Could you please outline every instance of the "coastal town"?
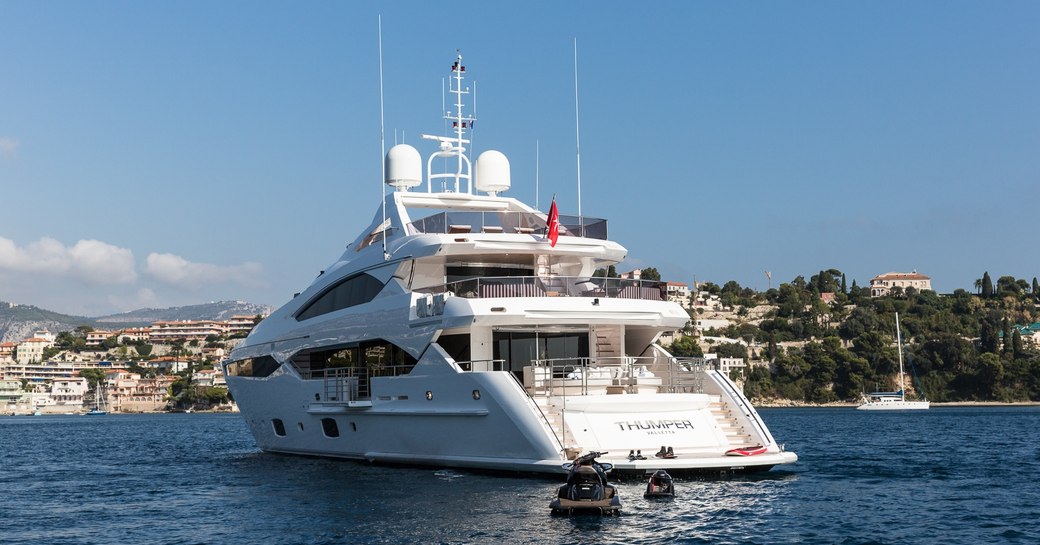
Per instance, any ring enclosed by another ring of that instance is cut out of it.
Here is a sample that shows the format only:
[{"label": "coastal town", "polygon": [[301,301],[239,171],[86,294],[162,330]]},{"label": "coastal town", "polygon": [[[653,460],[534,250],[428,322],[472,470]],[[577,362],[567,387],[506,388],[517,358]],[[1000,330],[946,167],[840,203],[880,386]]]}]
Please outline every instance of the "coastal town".
[{"label": "coastal town", "polygon": [[[234,404],[228,399],[226,383],[218,365],[230,349],[241,340],[262,316],[234,316],[227,320],[188,320],[157,322],[148,326],[106,330],[83,327],[71,332],[36,331],[27,339],[0,343],[0,414],[81,414],[93,409],[108,412],[152,412],[174,410],[193,410],[196,406],[211,410],[234,410]],[[187,403],[179,403],[174,391],[187,393]],[[174,387],[187,379],[188,383],[179,389]]]},{"label": "coastal town", "polygon": [[[181,320],[156,322],[146,326],[111,329],[82,328],[56,333],[40,329],[24,339],[0,343],[0,413],[16,415],[83,414],[92,411],[124,413],[207,410],[236,411],[219,364],[264,316],[239,316],[223,320]],[[748,377],[777,374],[787,355],[800,352],[815,338],[787,340],[775,335],[741,334],[751,328],[769,327],[776,322],[783,300],[760,301],[745,288],[737,291],[730,282],[724,288],[709,282],[689,284],[669,281],[660,282],[668,300],[679,303],[692,317],[687,328],[664,335],[658,342],[676,354],[705,362],[725,372],[743,387]],[[899,298],[932,292],[931,278],[916,271],[883,273],[872,278],[869,287],[852,289],[872,299]],[[813,299],[802,310],[825,309],[830,313],[825,319],[821,313],[814,321],[856,318],[847,310],[849,288],[826,291],[825,281],[832,281],[834,276],[822,271],[811,280],[825,289],[812,289]],[[1040,349],[1040,322],[1016,324],[1007,332],[1027,349]],[[617,278],[660,280],[655,268],[619,273]]]}]

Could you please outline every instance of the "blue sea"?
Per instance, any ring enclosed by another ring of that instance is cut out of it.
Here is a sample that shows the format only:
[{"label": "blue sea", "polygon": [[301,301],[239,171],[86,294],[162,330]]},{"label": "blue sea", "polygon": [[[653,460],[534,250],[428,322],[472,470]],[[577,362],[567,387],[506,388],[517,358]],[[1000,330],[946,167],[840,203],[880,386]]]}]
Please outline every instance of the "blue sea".
[{"label": "blue sea", "polygon": [[935,408],[923,413],[868,413],[851,409],[764,409],[760,412],[778,440],[800,455],[799,463],[752,476],[678,482],[675,500],[653,501],[642,498],[643,482],[620,482],[623,514],[615,518],[554,518],[547,507],[559,482],[555,479],[493,475],[433,468],[387,468],[342,461],[270,455],[259,452],[239,415],[202,414],[0,417],[0,542],[7,545],[164,544],[578,543],[601,544],[682,543],[740,544],[1040,544],[1040,407]]}]

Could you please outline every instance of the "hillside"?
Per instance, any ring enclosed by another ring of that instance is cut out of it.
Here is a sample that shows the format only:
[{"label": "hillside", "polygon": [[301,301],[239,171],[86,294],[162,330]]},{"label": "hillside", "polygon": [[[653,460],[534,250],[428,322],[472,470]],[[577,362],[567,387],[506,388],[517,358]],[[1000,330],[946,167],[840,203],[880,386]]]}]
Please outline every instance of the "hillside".
[{"label": "hillside", "polygon": [[124,327],[124,324],[137,324],[161,321],[194,320],[225,320],[237,315],[253,316],[259,314],[269,314],[272,309],[268,306],[239,301],[220,301],[201,304],[161,309],[149,308],[95,318],[96,322],[106,327]]},{"label": "hillside", "polygon": [[94,325],[94,321],[90,318],[79,316],[66,315],[29,305],[17,305],[0,301],[0,342],[17,341],[28,337],[35,331],[43,329],[53,332],[71,330],[81,325]]},{"label": "hillside", "polygon": [[21,340],[28,337],[35,331],[44,329],[52,333],[72,330],[79,326],[110,329],[146,325],[156,321],[195,320],[224,320],[236,315],[247,315],[266,314],[271,311],[271,307],[240,301],[224,301],[160,309],[141,309],[129,312],[99,317],[90,317],[66,315],[29,305],[17,305],[0,301],[0,342]]}]

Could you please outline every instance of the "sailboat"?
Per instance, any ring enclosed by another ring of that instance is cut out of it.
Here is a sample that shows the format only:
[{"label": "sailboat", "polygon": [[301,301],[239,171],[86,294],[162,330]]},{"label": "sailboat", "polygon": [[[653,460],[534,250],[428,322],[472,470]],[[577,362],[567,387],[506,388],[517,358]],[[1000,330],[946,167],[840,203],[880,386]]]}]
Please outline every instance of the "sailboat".
[{"label": "sailboat", "polygon": [[95,404],[94,408],[84,413],[89,416],[98,416],[107,414],[106,405],[103,401],[103,392],[101,383],[99,380],[94,396]]},{"label": "sailboat", "polygon": [[903,355],[901,333],[898,313],[895,314],[899,363],[899,390],[895,392],[877,392],[865,394],[866,400],[856,408],[859,410],[927,410],[931,406],[928,400],[907,400],[905,396]]}]

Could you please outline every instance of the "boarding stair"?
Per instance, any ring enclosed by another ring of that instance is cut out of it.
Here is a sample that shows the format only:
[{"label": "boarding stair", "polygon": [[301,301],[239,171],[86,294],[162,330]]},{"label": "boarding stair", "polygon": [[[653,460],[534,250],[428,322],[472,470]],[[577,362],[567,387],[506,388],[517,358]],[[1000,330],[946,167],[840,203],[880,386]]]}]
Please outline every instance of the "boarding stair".
[{"label": "boarding stair", "polygon": [[545,421],[553,433],[560,441],[562,445],[566,448],[575,446],[576,442],[572,434],[563,426],[563,416],[561,407],[551,402],[550,398],[545,396],[533,396],[532,398],[541,413],[544,417]]},{"label": "boarding stair", "polygon": [[752,437],[746,430],[734,414],[731,408],[717,395],[712,395],[709,405],[709,411],[713,416],[719,428],[724,434],[732,448],[744,447],[752,445]]}]

